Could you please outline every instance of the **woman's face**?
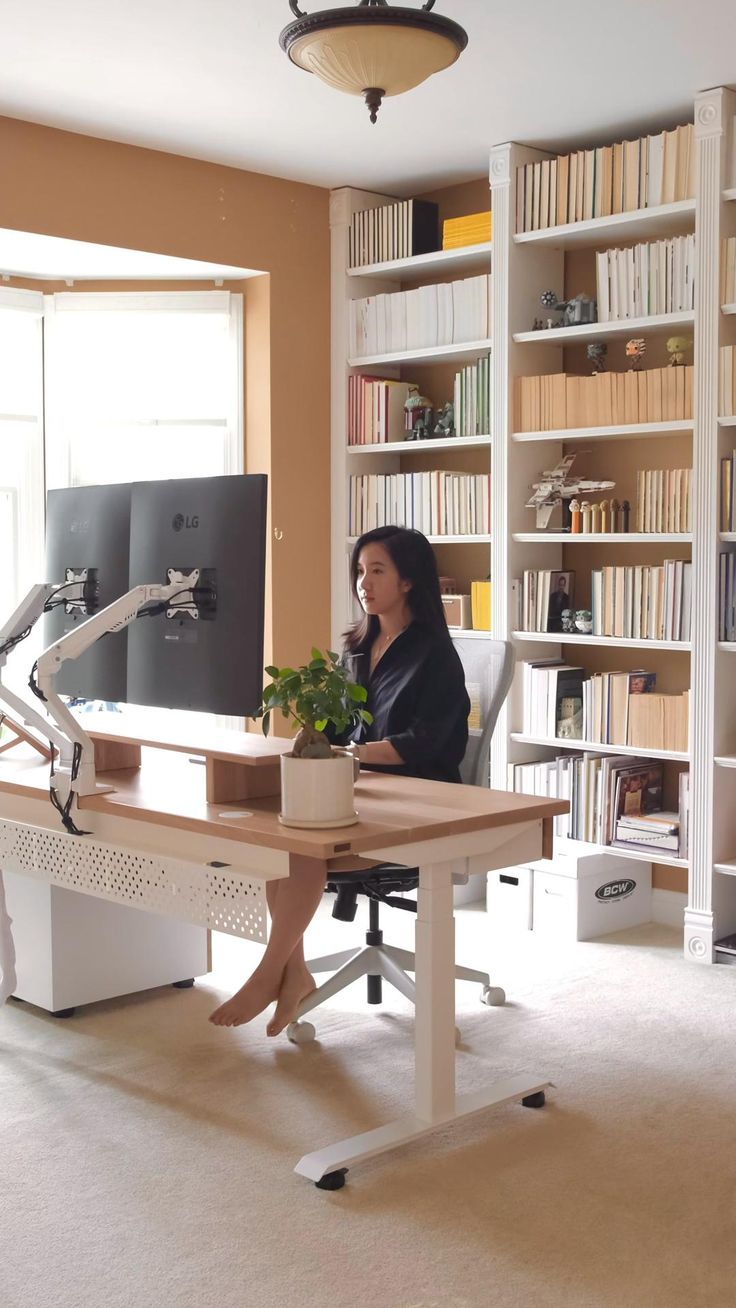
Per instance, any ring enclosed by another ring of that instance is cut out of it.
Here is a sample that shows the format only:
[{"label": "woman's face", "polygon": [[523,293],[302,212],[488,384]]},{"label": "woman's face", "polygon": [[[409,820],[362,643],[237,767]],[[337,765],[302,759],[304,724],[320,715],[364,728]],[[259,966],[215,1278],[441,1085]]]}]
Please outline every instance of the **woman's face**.
[{"label": "woman's face", "polygon": [[370,543],[362,549],[359,556],[357,574],[357,594],[364,611],[370,615],[381,616],[404,607],[411,583],[402,579],[386,548],[379,543]]}]

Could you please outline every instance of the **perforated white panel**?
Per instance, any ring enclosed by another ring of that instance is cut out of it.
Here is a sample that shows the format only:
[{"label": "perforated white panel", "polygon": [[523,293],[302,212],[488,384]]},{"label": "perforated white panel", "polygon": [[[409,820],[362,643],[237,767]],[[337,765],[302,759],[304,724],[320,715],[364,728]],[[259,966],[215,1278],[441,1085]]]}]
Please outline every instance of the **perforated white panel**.
[{"label": "perforated white panel", "polygon": [[0,865],[2,869],[131,906],[177,918],[226,933],[265,942],[267,920],[265,883],[225,866],[202,865],[112,845],[85,837],[78,838],[7,820],[0,820]]}]

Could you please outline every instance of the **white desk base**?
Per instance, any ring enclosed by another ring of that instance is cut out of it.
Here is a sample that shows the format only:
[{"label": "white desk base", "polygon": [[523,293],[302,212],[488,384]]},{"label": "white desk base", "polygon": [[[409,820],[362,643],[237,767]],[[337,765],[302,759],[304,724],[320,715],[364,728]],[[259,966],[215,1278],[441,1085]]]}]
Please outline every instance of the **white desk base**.
[{"label": "white desk base", "polygon": [[[84,815],[92,834],[79,840],[55,830],[46,799],[9,801],[4,795],[0,799],[0,868],[23,873],[50,884],[69,884],[70,875],[78,879],[74,888],[88,894],[130,903],[129,880],[121,873],[134,864],[138,881],[154,881],[152,911],[197,920],[203,925],[262,939],[260,919],[267,881],[288,875],[289,855],[281,851],[192,834],[172,827],[99,813]],[[495,1104],[536,1094],[550,1083],[539,1076],[508,1078],[481,1091],[455,1098],[455,1023],[453,874],[529,863],[542,855],[542,821],[519,822],[513,825],[371,850],[371,857],[420,867],[416,935],[415,1112],[388,1125],[303,1156],[295,1171],[317,1182],[332,1172],[391,1149]],[[11,933],[4,898],[0,893],[0,1003],[8,997],[15,982]],[[244,910],[253,916],[253,925],[236,923],[232,916],[233,890],[239,883]],[[86,860],[92,870],[86,884],[79,884],[79,867]],[[228,917],[223,917],[222,906],[226,900]],[[210,884],[203,898],[203,882]]]}]

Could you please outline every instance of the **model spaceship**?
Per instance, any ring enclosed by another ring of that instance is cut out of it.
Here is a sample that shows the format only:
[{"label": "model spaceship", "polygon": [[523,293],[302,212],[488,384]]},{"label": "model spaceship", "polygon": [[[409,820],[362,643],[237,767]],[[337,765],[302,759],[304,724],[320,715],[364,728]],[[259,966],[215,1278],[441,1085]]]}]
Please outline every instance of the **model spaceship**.
[{"label": "model spaceship", "polygon": [[570,470],[576,457],[575,453],[564,456],[551,471],[543,471],[541,481],[532,485],[533,494],[525,506],[536,510],[536,528],[546,529],[554,507],[574,497],[586,496],[590,493],[615,489],[616,482],[611,481],[582,479],[569,477]]}]

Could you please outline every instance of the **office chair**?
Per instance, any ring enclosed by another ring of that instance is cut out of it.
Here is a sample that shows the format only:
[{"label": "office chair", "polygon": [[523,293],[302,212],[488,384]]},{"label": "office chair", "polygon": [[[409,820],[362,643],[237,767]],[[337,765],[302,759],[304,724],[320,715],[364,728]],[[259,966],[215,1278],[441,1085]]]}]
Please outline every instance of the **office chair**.
[{"label": "office chair", "polygon": [[[415,971],[415,954],[384,943],[379,924],[379,904],[417,913],[417,899],[401,897],[418,886],[419,869],[395,864],[381,864],[365,870],[329,872],[326,890],[337,895],[332,915],[339,920],[354,921],[358,895],[366,895],[369,905],[369,923],[365,948],[355,948],[306,962],[311,973],[335,972],[332,976],[303,1001],[296,1021],[287,1027],[286,1035],[294,1044],[314,1039],[315,1031],[311,1023],[301,1021],[303,1016],[362,976],[367,977],[367,1003],[376,1005],[382,1001],[382,982],[387,981],[415,1004],[415,983],[406,973]],[[477,735],[471,737],[460,770],[463,784],[488,785],[490,743],[500,710],[511,686],[514,667],[514,651],[511,642],[460,640],[455,643],[466,647],[461,652],[468,686],[475,683],[480,690],[483,727]],[[455,979],[479,982],[481,986],[481,999],[486,1005],[499,1006],[505,1002],[505,992],[499,987],[491,986],[489,974],[457,965]],[[461,884],[469,880],[466,873],[454,879]]]}]

